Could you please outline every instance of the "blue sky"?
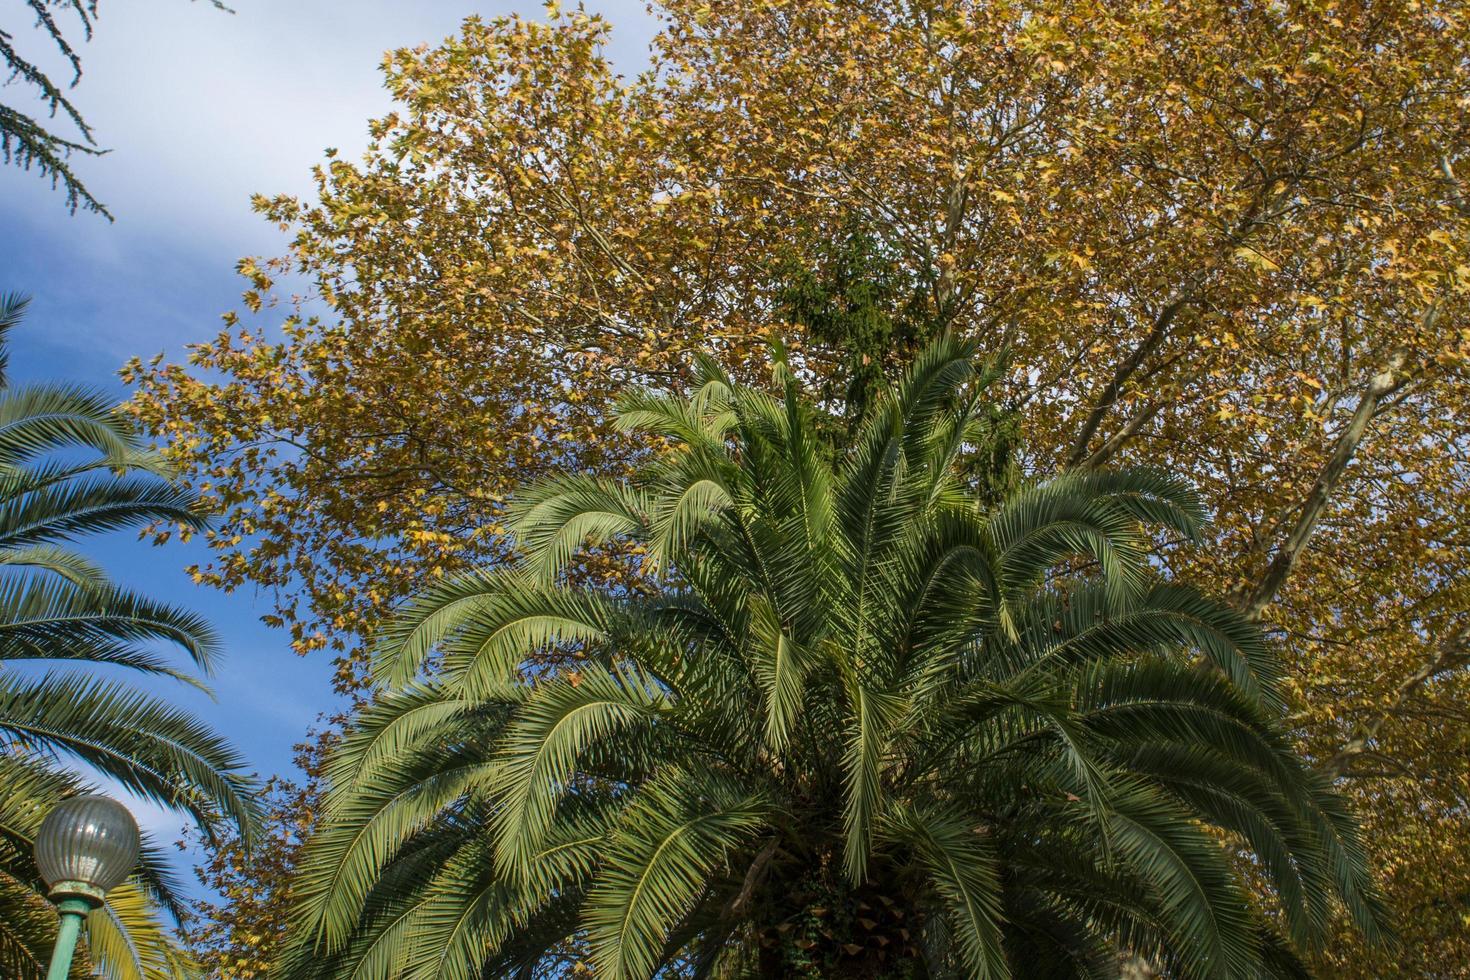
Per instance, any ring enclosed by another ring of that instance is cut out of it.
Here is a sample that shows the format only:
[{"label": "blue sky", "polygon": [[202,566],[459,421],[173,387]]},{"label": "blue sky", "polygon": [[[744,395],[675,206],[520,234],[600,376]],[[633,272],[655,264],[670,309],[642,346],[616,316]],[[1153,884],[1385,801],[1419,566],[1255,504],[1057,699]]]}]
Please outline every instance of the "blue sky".
[{"label": "blue sky", "polygon": [[[329,146],[353,156],[366,144],[366,122],[390,106],[377,68],[384,50],[440,40],[470,14],[543,16],[539,3],[448,0],[232,0],[233,15],[190,0],[102,0],[95,39],[82,48],[85,76],[73,95],[109,154],[75,164],[90,189],[117,217],[113,224],[90,214],[67,215],[63,197],[35,174],[0,166],[0,291],[22,291],[33,297],[26,325],[13,336],[11,371],[15,381],[54,379],[89,383],[126,397],[116,371],[130,356],[159,353],[180,361],[188,343],[211,337],[220,327],[219,315],[238,306],[237,258],[281,252],[283,236],[249,211],[251,193],[309,193],[309,169]],[[93,552],[122,582],[208,614],[226,639],[227,656],[214,682],[217,702],[175,686],[165,691],[227,733],[261,774],[288,770],[292,746],[321,712],[333,706],[326,658],[297,658],[282,635],[258,623],[270,601],[247,594],[224,595],[194,586],[182,568],[203,556],[199,546],[150,547],[125,534],[98,542]],[[631,73],[641,67],[654,24],[639,0],[588,1],[587,9],[605,14],[614,26],[613,59]],[[12,31],[33,57],[41,53],[21,0],[0,0],[0,26]],[[180,823],[155,808],[131,801],[142,823],[165,841],[177,836]],[[20,105],[25,95],[10,86],[0,98]]]}]

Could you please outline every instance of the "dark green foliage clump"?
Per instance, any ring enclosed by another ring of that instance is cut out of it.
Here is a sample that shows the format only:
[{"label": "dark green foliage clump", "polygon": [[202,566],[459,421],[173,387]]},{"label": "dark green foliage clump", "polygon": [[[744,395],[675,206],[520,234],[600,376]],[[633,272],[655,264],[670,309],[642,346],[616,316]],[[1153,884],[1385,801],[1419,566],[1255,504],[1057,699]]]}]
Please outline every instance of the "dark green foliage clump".
[{"label": "dark green foliage clump", "polygon": [[783,314],[791,323],[803,326],[809,345],[823,357],[834,362],[834,369],[824,373],[823,387],[817,393],[823,404],[840,405],[850,434],[885,391],[887,378],[902,372],[919,350],[932,340],[939,326],[930,301],[932,284],[915,279],[911,271],[894,256],[889,255],[878,237],[857,227],[829,243],[822,252],[805,263],[790,258],[782,263],[776,279],[784,284],[778,296]]}]

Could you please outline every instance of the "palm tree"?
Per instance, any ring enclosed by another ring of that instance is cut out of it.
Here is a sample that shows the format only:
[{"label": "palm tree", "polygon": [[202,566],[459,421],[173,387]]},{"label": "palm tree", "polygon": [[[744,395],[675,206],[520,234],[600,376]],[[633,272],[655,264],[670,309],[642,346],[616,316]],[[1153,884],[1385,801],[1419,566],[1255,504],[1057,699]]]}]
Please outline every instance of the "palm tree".
[{"label": "palm tree", "polygon": [[[143,796],[191,816],[207,834],[223,815],[248,831],[256,810],[240,757],[199,719],[94,668],[99,666],[172,678],[198,687],[202,684],[159,652],[163,644],[179,648],[199,670],[208,672],[219,645],[215,633],[200,617],[122,588],[71,543],[78,537],[163,521],[200,529],[192,495],[169,481],[163,459],[144,447],[126,418],[99,393],[54,384],[11,388],[6,377],[5,338],[25,313],[25,299],[0,295],[0,975],[24,979],[44,975],[56,921],[30,853],[41,818],[59,799],[93,790],[73,768],[77,763]],[[179,893],[158,848],[149,844],[139,876],[114,892],[88,922],[84,970],[94,968],[112,980],[186,976],[187,963],[158,913],[180,913]]]},{"label": "palm tree", "polygon": [[[1326,780],[1306,768],[1282,732],[1277,667],[1257,628],[1224,605],[1155,571],[1153,534],[1198,540],[1205,518],[1194,494],[1176,477],[1148,469],[1072,474],[1013,493],[988,510],[962,463],[987,445],[986,369],[968,344],[942,337],[874,409],[851,447],[836,451],[815,437],[817,412],[778,357],[775,395],[734,383],[709,362],[699,364],[692,398],[637,392],[620,404],[621,423],[673,446],[630,486],[570,475],[523,493],[512,522],[525,560],[514,570],[468,575],[426,591],[385,634],[373,665],[381,693],[355,720],[329,770],[328,806],[297,885],[301,903],[286,977],[457,978],[554,976],[579,961],[609,980],[655,976],[888,977],[1117,976],[1120,955],[1144,955],[1176,977],[1296,976],[1339,905],[1372,936],[1381,916],[1352,820]],[[660,588],[577,588],[566,571],[585,544],[620,546]],[[1270,890],[1266,909],[1249,899],[1248,880]]]}]

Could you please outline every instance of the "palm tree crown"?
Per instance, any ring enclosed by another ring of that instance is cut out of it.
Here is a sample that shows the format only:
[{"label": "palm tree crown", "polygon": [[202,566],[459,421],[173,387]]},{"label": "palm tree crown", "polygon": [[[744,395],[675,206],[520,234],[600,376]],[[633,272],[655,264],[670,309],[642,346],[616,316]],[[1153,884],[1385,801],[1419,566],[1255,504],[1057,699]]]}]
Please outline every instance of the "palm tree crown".
[{"label": "palm tree crown", "polygon": [[[466,576],[429,590],[386,632],[373,668],[383,690],[352,726],[332,766],[325,824],[309,848],[289,977],[454,978],[556,975],[557,964],[584,961],[601,977],[699,976],[978,977],[1116,976],[1118,957],[1131,951],[1184,978],[1294,975],[1339,902],[1364,931],[1377,932],[1378,911],[1352,822],[1328,784],[1297,759],[1281,729],[1276,666],[1257,628],[1226,606],[1161,576],[1149,560],[1156,533],[1197,539],[1205,518],[1190,488],[1166,473],[1140,469],[1072,474],[1013,493],[991,508],[962,463],[988,442],[987,373],[970,345],[943,337],[872,411],[852,446],[838,452],[818,438],[817,412],[779,357],[773,394],[736,383],[703,361],[690,398],[636,392],[621,403],[620,423],[670,445],[631,486],[571,475],[524,492],[512,521],[525,561],[514,570]],[[658,589],[576,587],[566,570],[587,543],[625,547]],[[1273,908],[1260,911],[1247,897],[1247,874],[1269,886]]]},{"label": "palm tree crown", "polygon": [[[95,676],[97,664],[200,684],[159,652],[160,645],[178,647],[200,671],[208,671],[219,644],[214,632],[201,617],[122,588],[71,543],[78,537],[163,521],[201,528],[192,495],[169,481],[163,459],[145,448],[129,422],[103,395],[62,385],[9,386],[5,377],[5,335],[20,321],[26,302],[15,296],[0,297],[0,975],[22,979],[44,975],[56,919],[30,854],[35,833],[46,811],[62,798],[92,790],[67,764],[80,763],[145,797],[191,815],[207,832],[222,815],[248,830],[256,811],[240,757],[199,719],[119,680]],[[90,916],[83,968],[95,968],[111,980],[184,976],[188,964],[155,912],[181,910],[177,889],[158,849],[149,844],[140,877],[112,892],[106,906]]]}]

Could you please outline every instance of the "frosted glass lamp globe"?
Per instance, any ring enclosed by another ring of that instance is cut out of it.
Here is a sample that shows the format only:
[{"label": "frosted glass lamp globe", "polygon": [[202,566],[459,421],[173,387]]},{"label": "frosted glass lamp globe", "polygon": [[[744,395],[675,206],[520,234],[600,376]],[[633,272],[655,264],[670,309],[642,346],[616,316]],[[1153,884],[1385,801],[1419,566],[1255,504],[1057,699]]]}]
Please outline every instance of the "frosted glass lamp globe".
[{"label": "frosted glass lamp globe", "polygon": [[124,881],[137,865],[140,853],[139,831],[132,815],[121,803],[99,794],[71,798],[60,803],[44,818],[36,838],[34,852],[39,871],[50,887],[52,899],[79,898],[100,905],[106,893]]}]

